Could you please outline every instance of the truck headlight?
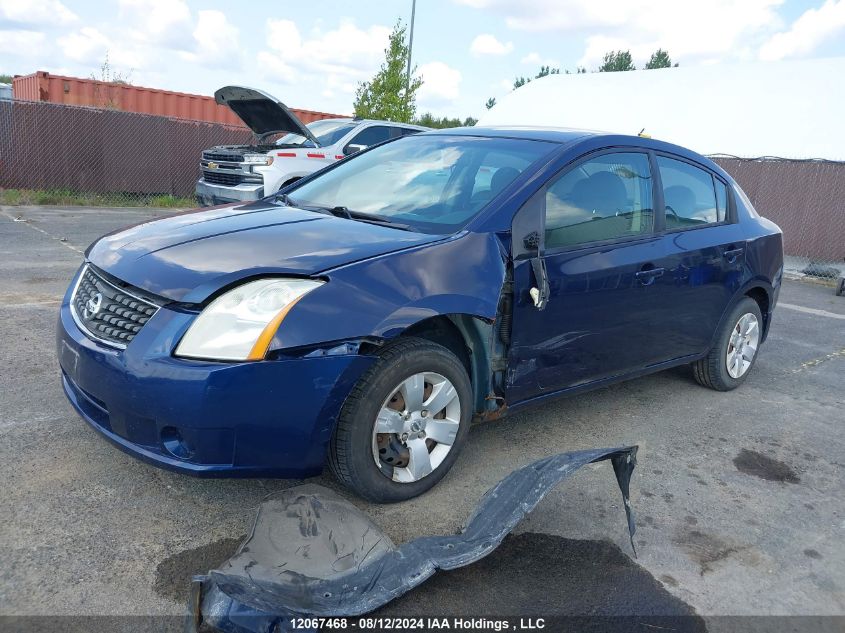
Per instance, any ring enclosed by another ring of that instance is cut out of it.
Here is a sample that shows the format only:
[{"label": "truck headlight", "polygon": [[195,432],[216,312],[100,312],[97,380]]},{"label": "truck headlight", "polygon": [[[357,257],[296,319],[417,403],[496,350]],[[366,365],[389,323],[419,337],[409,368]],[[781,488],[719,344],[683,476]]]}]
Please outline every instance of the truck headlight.
[{"label": "truck headlight", "polygon": [[297,279],[266,278],[246,283],[230,290],[214,300],[198,315],[178,345],[174,355],[189,358],[240,361],[263,359],[279,326],[293,305],[306,294],[324,283],[320,281]]},{"label": "truck headlight", "polygon": [[264,166],[271,165],[274,160],[272,156],[255,154],[248,154],[244,156],[244,163],[248,165],[259,165]]}]

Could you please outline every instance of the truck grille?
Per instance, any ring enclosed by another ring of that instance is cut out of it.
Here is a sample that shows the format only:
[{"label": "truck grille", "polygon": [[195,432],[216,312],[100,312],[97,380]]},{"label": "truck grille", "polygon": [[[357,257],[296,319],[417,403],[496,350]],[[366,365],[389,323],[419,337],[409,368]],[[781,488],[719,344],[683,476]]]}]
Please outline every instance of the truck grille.
[{"label": "truck grille", "polygon": [[202,156],[203,160],[234,162],[243,162],[245,157],[241,154],[221,151],[203,151]]},{"label": "truck grille", "polygon": [[131,341],[149,319],[155,314],[159,307],[148,300],[142,299],[108,282],[90,266],[86,265],[71,298],[71,310],[77,324],[90,336],[113,346],[123,348]]},{"label": "truck grille", "polygon": [[203,177],[207,183],[230,186],[240,184],[245,181],[244,175],[229,172],[214,170],[209,170],[203,169]]}]

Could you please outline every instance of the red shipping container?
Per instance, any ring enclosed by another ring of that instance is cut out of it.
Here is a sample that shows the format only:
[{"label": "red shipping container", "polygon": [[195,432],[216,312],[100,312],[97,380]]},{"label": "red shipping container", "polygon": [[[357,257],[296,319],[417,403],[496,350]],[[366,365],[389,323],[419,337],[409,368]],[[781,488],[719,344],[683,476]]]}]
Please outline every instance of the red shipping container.
[{"label": "red shipping container", "polygon": [[[226,106],[219,106],[212,97],[96,80],[52,75],[44,71],[39,71],[33,74],[13,77],[13,95],[15,99],[94,107],[186,119],[243,126],[243,122]],[[343,117],[336,114],[291,108],[292,112],[305,124],[322,119]]]}]

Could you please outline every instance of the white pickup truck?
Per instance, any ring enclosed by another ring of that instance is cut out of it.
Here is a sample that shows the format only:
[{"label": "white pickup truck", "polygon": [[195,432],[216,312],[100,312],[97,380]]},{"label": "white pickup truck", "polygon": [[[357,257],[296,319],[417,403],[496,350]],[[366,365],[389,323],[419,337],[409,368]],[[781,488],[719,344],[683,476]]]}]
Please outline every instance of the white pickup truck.
[{"label": "white pickup truck", "polygon": [[196,196],[199,203],[204,206],[233,202],[256,200],[274,193],[283,187],[332,163],[369,146],[394,138],[423,131],[429,128],[409,124],[350,118],[323,119],[304,125],[282,102],[260,90],[237,86],[228,86],[215,91],[215,99],[218,104],[229,106],[258,137],[256,145],[218,146],[203,151],[201,161],[201,177],[196,184]]}]

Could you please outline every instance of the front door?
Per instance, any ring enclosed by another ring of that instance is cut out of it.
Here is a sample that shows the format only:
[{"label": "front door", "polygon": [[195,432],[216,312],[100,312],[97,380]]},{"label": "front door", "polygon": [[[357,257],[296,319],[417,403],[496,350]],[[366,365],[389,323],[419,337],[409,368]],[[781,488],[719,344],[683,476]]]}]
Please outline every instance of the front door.
[{"label": "front door", "polygon": [[[665,271],[665,246],[655,228],[655,197],[648,153],[631,150],[600,152],[580,161],[555,177],[522,209],[539,215],[541,236],[536,253],[514,260],[514,310],[506,397],[510,403],[630,372],[663,359],[666,347],[660,347],[659,305],[668,299],[653,292]],[[514,241],[523,240],[525,230],[518,230],[519,214],[514,224]],[[546,297],[540,278],[545,274],[549,286]]]}]

